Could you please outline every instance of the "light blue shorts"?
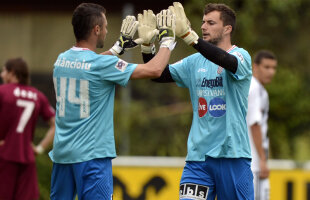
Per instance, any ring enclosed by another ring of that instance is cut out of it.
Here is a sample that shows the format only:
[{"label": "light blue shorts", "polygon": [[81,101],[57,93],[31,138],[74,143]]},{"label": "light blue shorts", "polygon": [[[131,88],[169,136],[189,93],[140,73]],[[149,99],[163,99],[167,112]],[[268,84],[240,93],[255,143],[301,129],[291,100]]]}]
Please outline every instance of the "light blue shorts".
[{"label": "light blue shorts", "polygon": [[217,200],[254,200],[254,196],[253,175],[251,169],[251,160],[246,158],[212,158],[208,157],[205,161],[188,161],[185,166],[183,172],[180,184],[180,200],[214,200],[217,195]]},{"label": "light blue shorts", "polygon": [[112,167],[111,158],[104,158],[100,159],[96,159],[84,162],[71,164],[63,164],[53,163],[52,177],[51,184],[51,192],[50,196],[51,200],[75,200],[76,194],[78,195],[78,199],[84,200],[93,199],[111,200],[113,192],[113,182]]}]

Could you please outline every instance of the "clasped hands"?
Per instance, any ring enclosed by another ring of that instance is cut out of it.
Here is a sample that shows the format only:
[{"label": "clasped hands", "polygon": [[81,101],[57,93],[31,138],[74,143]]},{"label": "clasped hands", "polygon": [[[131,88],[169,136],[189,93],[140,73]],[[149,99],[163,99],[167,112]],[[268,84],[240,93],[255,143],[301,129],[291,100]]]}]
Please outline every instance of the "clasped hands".
[{"label": "clasped hands", "polygon": [[[113,54],[118,56],[123,54],[126,50],[134,48],[141,44],[141,51],[148,54],[156,52],[154,43],[157,37],[161,48],[169,48],[171,52],[176,44],[175,40],[175,36],[183,39],[186,44],[191,45],[197,43],[198,39],[198,35],[191,29],[189,21],[186,16],[182,4],[178,2],[174,2],[173,6],[169,6],[169,8],[163,10],[155,16],[152,10],[144,10],[142,14],[138,14],[138,20],[136,20],[135,16],[126,16],[122,23],[119,39],[110,50]],[[138,32],[138,39],[133,39],[133,38],[137,30]]]}]

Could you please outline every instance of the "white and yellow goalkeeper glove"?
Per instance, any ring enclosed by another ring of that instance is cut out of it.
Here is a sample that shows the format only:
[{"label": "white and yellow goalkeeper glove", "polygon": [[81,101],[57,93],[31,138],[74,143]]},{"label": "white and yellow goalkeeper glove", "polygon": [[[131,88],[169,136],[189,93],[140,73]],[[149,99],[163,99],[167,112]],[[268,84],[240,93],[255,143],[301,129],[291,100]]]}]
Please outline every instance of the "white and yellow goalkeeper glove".
[{"label": "white and yellow goalkeeper glove", "polygon": [[197,44],[199,38],[195,31],[192,30],[190,26],[189,20],[187,18],[183,7],[181,3],[177,2],[175,2],[174,1],[173,6],[169,6],[169,10],[174,13],[174,14],[176,18],[176,25],[175,34],[182,39],[183,39],[186,44],[191,45]]},{"label": "white and yellow goalkeeper glove", "polygon": [[156,50],[155,47],[154,42],[159,31],[157,30],[156,25],[156,17],[152,10],[145,10],[144,9],[143,14],[138,14],[138,20],[139,24],[138,27],[138,31],[139,39],[140,37],[143,41],[143,44],[141,44],[141,52],[144,53],[150,54],[150,53],[154,54]]},{"label": "white and yellow goalkeeper glove", "polygon": [[171,11],[167,9],[168,10],[163,10],[159,13],[158,13],[156,17],[157,19],[157,26],[159,30],[159,34],[158,37],[160,44],[160,48],[167,47],[171,51],[173,50],[176,44],[175,41],[175,16]]},{"label": "white and yellow goalkeeper glove", "polygon": [[136,47],[143,42],[143,40],[139,38],[135,40],[133,40],[133,38],[137,30],[138,26],[139,23],[136,20],[135,16],[128,16],[123,20],[120,33],[120,36],[118,40],[110,50],[113,55],[117,55],[118,56],[123,54],[125,50],[131,49]]}]

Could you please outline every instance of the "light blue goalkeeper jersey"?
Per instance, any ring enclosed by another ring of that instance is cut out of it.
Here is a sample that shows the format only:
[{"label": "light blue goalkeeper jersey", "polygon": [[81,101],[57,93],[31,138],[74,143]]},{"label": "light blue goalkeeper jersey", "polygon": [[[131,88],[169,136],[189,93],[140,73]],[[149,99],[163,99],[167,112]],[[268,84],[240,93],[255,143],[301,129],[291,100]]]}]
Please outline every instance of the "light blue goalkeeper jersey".
[{"label": "light blue goalkeeper jersey", "polygon": [[246,121],[246,117],[248,101],[247,101],[250,83],[252,75],[251,62],[251,58],[246,50],[233,46],[228,52],[236,57],[238,61],[238,68],[236,73],[234,74],[211,62],[199,53],[194,54],[174,64],[169,66],[172,77],[180,87],[184,87],[189,88],[193,111],[193,118],[187,144],[188,152],[186,161],[204,161],[206,157],[221,158],[251,158],[251,154]]},{"label": "light blue goalkeeper jersey", "polygon": [[60,54],[55,63],[53,77],[57,102],[56,107],[56,128],[53,148],[49,155],[52,161],[56,163],[74,163],[86,161],[97,158],[112,157],[116,157],[113,122],[113,117],[115,90],[115,84],[126,86],[132,73],[136,69],[137,64],[129,64],[115,56],[105,55],[101,55],[87,49],[74,47],[69,50]]}]

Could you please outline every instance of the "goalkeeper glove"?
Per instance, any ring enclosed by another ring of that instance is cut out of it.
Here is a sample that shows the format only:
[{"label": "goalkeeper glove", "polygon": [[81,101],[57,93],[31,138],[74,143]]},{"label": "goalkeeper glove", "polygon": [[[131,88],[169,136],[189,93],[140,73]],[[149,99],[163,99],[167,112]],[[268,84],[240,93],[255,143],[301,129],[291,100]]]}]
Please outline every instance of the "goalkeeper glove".
[{"label": "goalkeeper glove", "polygon": [[138,31],[139,39],[140,37],[143,41],[143,43],[141,46],[141,51],[142,53],[151,54],[149,53],[155,54],[156,49],[155,48],[154,42],[158,34],[158,30],[156,28],[156,17],[153,12],[152,10],[145,10],[144,9],[143,14],[138,14],[138,20],[139,24],[138,27]]},{"label": "goalkeeper glove", "polygon": [[169,6],[169,10],[175,14],[176,20],[176,27],[175,32],[177,36],[183,39],[186,44],[191,45],[197,44],[199,38],[195,31],[192,30],[190,26],[190,23],[186,16],[184,9],[181,3],[177,2],[175,2],[174,1],[173,6]]},{"label": "goalkeeper glove", "polygon": [[121,33],[119,38],[118,40],[110,50],[113,55],[117,55],[118,56],[123,54],[125,50],[135,48],[137,45],[142,43],[143,41],[139,38],[135,40],[133,40],[133,37],[137,30],[138,26],[138,22],[137,22],[135,17],[133,16],[128,16],[123,20],[122,24],[120,33]]},{"label": "goalkeeper glove", "polygon": [[171,52],[174,48],[176,44],[175,41],[175,15],[169,10],[162,10],[161,12],[157,14],[157,26],[159,30],[159,34],[158,37],[160,44],[160,48],[165,47],[169,48],[169,49]]}]

